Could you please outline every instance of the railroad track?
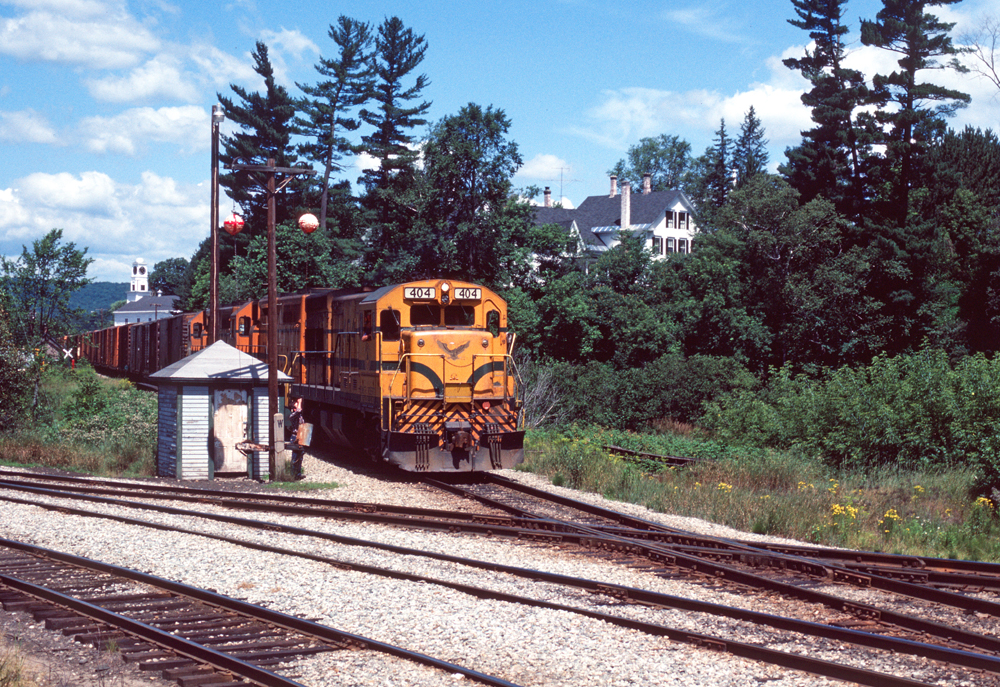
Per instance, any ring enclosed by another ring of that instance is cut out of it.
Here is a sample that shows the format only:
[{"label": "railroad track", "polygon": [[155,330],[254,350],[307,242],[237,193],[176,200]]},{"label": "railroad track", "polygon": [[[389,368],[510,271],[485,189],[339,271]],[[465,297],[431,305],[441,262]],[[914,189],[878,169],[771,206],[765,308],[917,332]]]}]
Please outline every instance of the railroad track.
[{"label": "railroad track", "polygon": [[214,687],[243,687],[250,684],[268,687],[302,687],[301,683],[271,670],[308,656],[330,651],[374,650],[422,663],[496,687],[518,687],[513,683],[414,652],[204,590],[132,570],[12,540],[0,539],[0,603],[5,611],[25,611],[49,628],[102,650],[115,649],[126,662],[137,662],[141,671],[154,672],[185,687],[210,684]]},{"label": "railroad track", "polygon": [[[912,638],[925,635],[933,641],[945,642],[942,638],[934,639],[934,632],[927,634],[928,624],[918,624],[909,631],[918,632],[908,640],[890,636],[903,628],[898,624],[886,623],[882,620],[889,615],[877,609],[867,609],[851,604],[838,610],[848,612],[848,617],[838,619],[841,625],[848,624],[854,627],[840,627],[783,619],[778,624],[795,632],[830,638],[860,646],[875,646],[888,650],[919,655],[978,670],[985,670],[996,673],[1000,664],[995,657],[997,646],[989,637],[985,638],[947,628],[946,633],[951,635],[952,649],[936,647]],[[747,621],[774,625],[776,621],[734,609],[712,608],[708,605],[667,598],[663,595],[615,585],[606,585],[577,580],[564,580],[557,576],[543,577],[536,571],[524,571],[490,564],[489,569],[530,576],[534,579],[546,579],[551,582],[572,585],[622,601],[661,607],[672,607],[707,613],[714,613]],[[741,656],[742,645],[723,639],[699,635],[648,624],[640,628],[644,631],[726,650]],[[799,658],[781,656],[761,659],[759,655],[760,647],[745,649],[758,652],[758,660],[770,660],[778,664],[831,676],[844,675],[845,666],[803,668]],[[916,684],[912,682],[892,682],[892,676],[863,676],[859,674],[849,678],[861,684]],[[268,529],[303,534],[298,528],[286,528],[269,525]],[[889,633],[881,637],[870,632],[877,625]],[[468,593],[485,594],[489,592],[462,589]],[[110,501],[96,496],[87,496],[91,500]],[[476,561],[462,561],[463,565],[475,565]],[[406,552],[423,556],[427,552]],[[867,632],[858,631],[858,626],[864,626]],[[518,603],[532,603],[521,598]],[[168,512],[175,509],[158,507]],[[965,651],[970,647],[975,647],[975,651]],[[619,618],[610,622],[624,622]],[[316,537],[320,533],[308,533]],[[440,581],[426,580],[444,584]]]}]

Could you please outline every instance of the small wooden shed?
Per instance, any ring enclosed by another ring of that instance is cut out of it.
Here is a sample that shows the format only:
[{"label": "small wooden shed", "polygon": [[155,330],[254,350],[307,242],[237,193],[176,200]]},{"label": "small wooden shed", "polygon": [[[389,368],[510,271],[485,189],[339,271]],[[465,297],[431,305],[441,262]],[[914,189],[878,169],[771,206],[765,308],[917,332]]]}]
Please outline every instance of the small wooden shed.
[{"label": "small wooden shed", "polygon": [[[158,476],[195,480],[212,479],[218,474],[245,474],[255,479],[268,479],[268,457],[266,452],[253,452],[248,456],[237,450],[236,445],[244,441],[266,446],[270,439],[268,384],[268,368],[266,364],[222,341],[218,342],[151,375],[151,379],[158,387],[159,412],[156,469]],[[291,378],[279,370],[279,383],[291,382]],[[283,410],[283,400],[279,398],[279,410]]]}]

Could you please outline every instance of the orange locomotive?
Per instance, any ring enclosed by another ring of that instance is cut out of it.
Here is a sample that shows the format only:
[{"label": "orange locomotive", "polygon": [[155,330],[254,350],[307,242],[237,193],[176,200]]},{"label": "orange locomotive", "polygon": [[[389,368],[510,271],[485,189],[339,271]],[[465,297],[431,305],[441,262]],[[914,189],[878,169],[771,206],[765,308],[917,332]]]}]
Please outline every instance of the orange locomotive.
[{"label": "orange locomotive", "polygon": [[513,336],[507,330],[507,305],[496,293],[477,285],[453,280],[427,280],[384,287],[370,292],[323,292],[306,295],[301,304],[289,303],[289,307],[302,307],[304,326],[300,331],[302,347],[297,353],[279,346],[279,355],[292,361],[287,370],[294,380],[290,393],[306,399],[307,414],[333,441],[362,449],[369,455],[411,471],[476,471],[511,467],[523,460],[522,391],[510,353]]}]

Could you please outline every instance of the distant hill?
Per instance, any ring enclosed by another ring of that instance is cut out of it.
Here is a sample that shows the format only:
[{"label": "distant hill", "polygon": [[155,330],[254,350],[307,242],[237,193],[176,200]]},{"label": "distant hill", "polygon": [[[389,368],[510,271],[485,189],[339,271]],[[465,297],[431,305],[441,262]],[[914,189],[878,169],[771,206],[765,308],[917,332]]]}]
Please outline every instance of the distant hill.
[{"label": "distant hill", "polygon": [[130,283],[93,282],[73,293],[70,298],[70,308],[80,309],[87,313],[108,309],[111,304],[125,299],[129,291]]}]

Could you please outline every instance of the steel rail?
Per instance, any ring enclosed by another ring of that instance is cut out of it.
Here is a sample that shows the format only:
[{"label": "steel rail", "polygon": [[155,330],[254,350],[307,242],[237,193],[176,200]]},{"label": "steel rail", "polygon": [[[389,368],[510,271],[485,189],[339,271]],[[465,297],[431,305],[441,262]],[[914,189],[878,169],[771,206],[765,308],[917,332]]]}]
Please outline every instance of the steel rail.
[{"label": "steel rail", "polygon": [[[905,595],[970,611],[985,612],[1000,618],[1000,604],[970,597],[937,588],[931,585],[962,586],[1000,586],[1000,565],[970,561],[958,562],[907,556],[894,556],[899,568],[883,568],[863,563],[847,563],[846,558],[866,558],[867,552],[801,547],[771,546],[749,542],[691,534],[580,501],[523,485],[503,477],[488,473],[486,478],[489,482],[591,514],[630,523],[633,529],[622,533],[627,539],[642,538],[637,532],[663,531],[668,537],[689,540],[699,546],[716,543],[720,551],[745,552],[747,557],[780,569],[782,561],[796,561],[800,571],[810,573],[810,566],[803,565],[803,561],[816,561],[829,571],[833,580]],[[936,567],[946,568],[953,563],[966,563],[965,570],[991,574],[994,579],[984,579],[973,572],[966,574],[932,570]],[[918,578],[922,573],[927,581],[916,584],[903,578]],[[872,554],[878,561],[887,562],[889,554]],[[681,551],[673,541],[668,541],[672,551]],[[767,554],[781,557],[771,562],[766,559]],[[649,535],[656,541],[663,542],[654,535]],[[803,555],[799,552],[808,552],[814,555]],[[531,512],[521,510],[526,516]],[[711,555],[707,548],[704,555]],[[450,491],[456,488],[448,485]]]},{"label": "steel rail", "polygon": [[101,607],[48,588],[7,575],[0,574],[0,584],[34,597],[65,608],[83,616],[109,625],[183,657],[244,678],[264,687],[305,687],[302,684],[225,653],[162,630],[142,622],[113,612]]},{"label": "steel rail", "polygon": [[[895,676],[709,635],[590,610],[395,570],[360,564],[348,563],[327,557],[219,535],[206,534],[182,528],[167,528],[174,531],[201,536],[253,549],[297,557],[330,565],[336,568],[362,572],[412,582],[440,585],[482,599],[490,599],[572,613],[679,642],[728,653],[743,658],[761,661],[787,668],[873,687],[928,687],[925,683]],[[889,643],[875,648],[944,661],[953,664],[1000,673],[1000,659],[984,663],[976,661],[975,654],[896,638],[888,638]],[[559,575],[520,570],[521,575],[552,583],[562,583],[622,599],[639,590]],[[684,603],[670,607],[715,614],[760,624],[755,618],[778,618],[752,611],[733,614],[732,609],[714,604],[658,595],[661,601],[673,599]],[[835,632],[828,639],[868,646],[866,633],[855,630],[832,628]],[[817,634],[807,630],[826,625],[783,618],[787,627],[778,629],[807,634]],[[142,526],[150,523],[117,517],[112,519]]]},{"label": "steel rail", "polygon": [[[585,548],[611,548],[646,557],[657,563],[683,567],[754,587],[764,587],[785,595],[800,598],[864,618],[878,617],[887,622],[913,631],[942,636],[960,633],[965,643],[992,651],[1000,651],[1000,640],[951,628],[946,631],[938,624],[863,604],[853,604],[835,596],[795,586],[714,562],[702,555],[687,553],[678,547],[665,548],[647,545],[639,546],[631,538],[608,536],[594,529],[549,519],[534,521],[528,530],[491,523],[445,522],[420,520],[390,515],[323,511],[319,515],[347,520],[449,531],[462,531],[491,536],[542,539],[557,543],[572,543]],[[963,595],[895,580],[884,581],[877,577],[863,578],[845,569],[824,567],[806,571],[821,579],[845,581],[872,587],[966,610],[991,614],[1000,617],[1000,603],[967,597]],[[0,485],[35,493],[71,497],[71,493],[0,481]],[[170,509],[164,507],[111,499],[112,504],[135,508]],[[553,523],[552,530],[558,529],[559,533],[543,534],[536,529],[538,522]],[[275,510],[290,514],[317,515],[293,506]],[[758,568],[763,562],[760,552],[751,550],[740,555],[750,556]],[[786,561],[780,559],[767,562],[770,567],[782,569]],[[234,507],[247,508],[237,501]],[[426,480],[433,485],[436,480]]]},{"label": "steel rail", "polygon": [[[631,587],[578,578],[386,544],[288,526],[216,515],[168,509],[172,512],[262,529],[329,540],[346,545],[367,547],[404,555],[420,556],[528,579],[572,587],[644,605],[703,613],[866,647],[909,654],[1000,674],[1000,658],[966,651],[844,628],[698,601]],[[377,569],[297,551],[291,551],[268,545],[112,515],[7,497],[0,498],[76,515],[104,518],[149,528],[191,534],[264,551],[296,556],[327,563],[341,569],[373,572]],[[609,622],[640,622],[609,615]],[[408,574],[389,570],[381,574],[402,578]],[[97,502],[108,501],[94,497],[84,497]],[[155,506],[152,510],[164,510],[169,507]],[[501,594],[490,590],[484,590],[489,595]],[[573,612],[591,612],[569,608]],[[435,581],[448,586],[455,584]]]},{"label": "steel rail", "polygon": [[[568,498],[564,504],[575,508],[584,505],[594,509],[590,514],[610,517],[613,513],[621,521],[631,523],[621,532],[601,527],[596,529],[617,535],[641,538],[640,532],[656,541],[664,541],[661,537],[674,537],[666,542],[672,544],[688,540],[692,546],[705,546],[714,543],[721,549],[757,549],[799,557],[841,562],[846,567],[859,570],[868,565],[889,566],[903,570],[940,570],[951,577],[961,571],[995,576],[1000,581],[1000,564],[978,561],[945,559],[867,551],[859,551],[802,545],[782,544],[698,535]],[[0,469],[0,480],[8,475],[38,481],[61,482],[107,486],[107,490],[90,492],[119,494],[121,489],[149,491],[176,494],[178,500],[207,501],[204,497],[233,498],[233,491],[64,476]],[[350,502],[330,499],[318,499],[240,491],[239,500],[310,505],[373,512],[380,512],[441,518],[496,518],[492,516],[386,504]],[[492,476],[497,483],[549,500],[565,498],[496,476]],[[967,581],[969,585],[982,584],[984,580],[974,577],[963,580],[953,577],[942,578],[942,583],[957,584]],[[494,502],[493,507],[524,514],[523,520],[539,520],[529,512]]]},{"label": "steel rail", "polygon": [[145,573],[62,552],[55,551],[22,542],[0,538],[0,545],[57,560],[79,567],[114,575],[145,584],[207,604],[249,617],[265,621],[276,626],[327,642],[347,643],[363,649],[370,649],[464,676],[482,683],[499,687],[520,687],[513,683],[417,652],[406,649],[245,602],[213,592]]},{"label": "steel rail", "polygon": [[[792,598],[797,598],[865,619],[877,618],[885,623],[914,632],[940,637],[991,652],[1000,652],[1000,639],[921,619],[861,603],[852,602],[833,595],[774,580],[669,549],[639,544],[628,539],[602,536],[583,527],[577,527],[578,533],[550,533],[531,530],[513,530],[504,527],[473,524],[418,522],[409,519],[397,524],[390,516],[389,523],[409,526],[425,525],[429,528],[444,531],[469,531],[490,536],[497,535],[551,542],[555,544],[574,543],[583,547],[618,550],[645,557],[656,563],[687,567],[697,572],[751,587],[768,589]],[[30,486],[15,486],[14,489],[60,498],[75,498],[131,508],[152,510],[180,515],[189,515],[190,511],[159,505],[93,496],[80,495]],[[236,524],[257,523],[256,527],[274,528],[278,525],[201,512],[198,516]],[[974,605],[977,610],[1000,612],[1000,605],[978,599]],[[373,514],[366,520],[386,524],[387,518]],[[353,522],[364,518],[363,514],[351,513],[345,517]],[[953,594],[963,604],[968,604],[968,598]],[[912,591],[919,592],[921,588],[917,587]]]}]

